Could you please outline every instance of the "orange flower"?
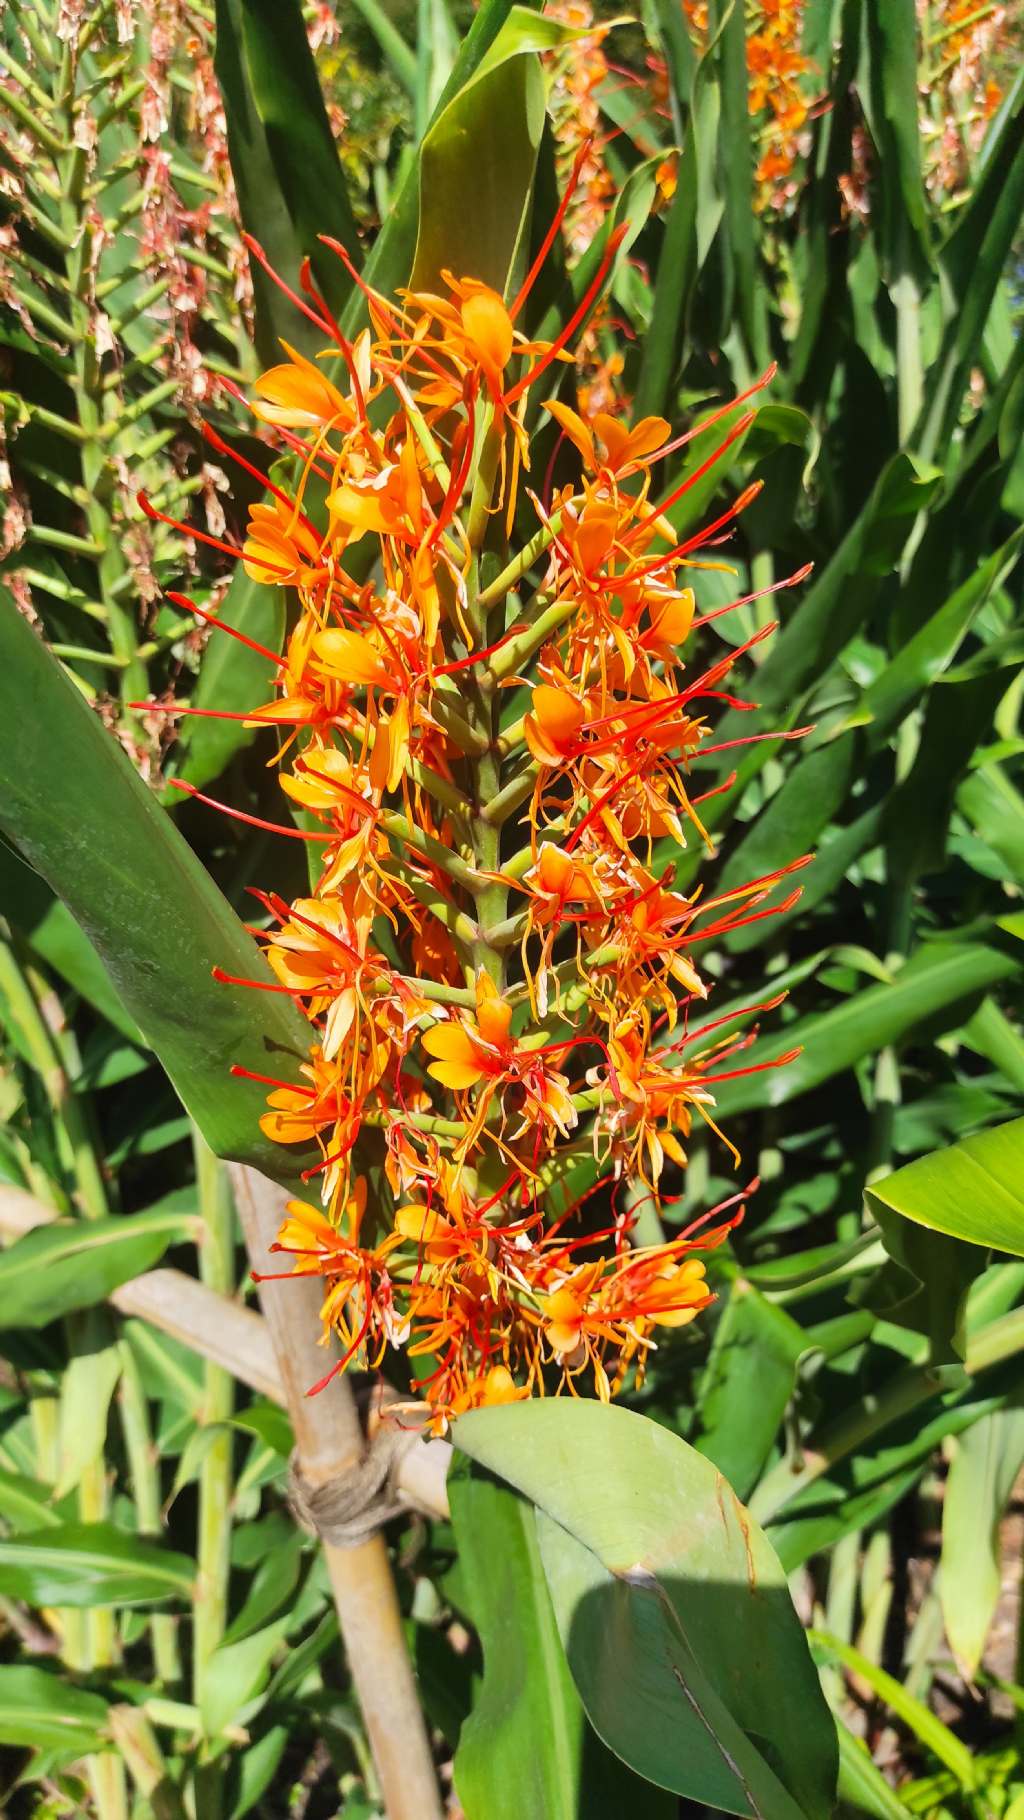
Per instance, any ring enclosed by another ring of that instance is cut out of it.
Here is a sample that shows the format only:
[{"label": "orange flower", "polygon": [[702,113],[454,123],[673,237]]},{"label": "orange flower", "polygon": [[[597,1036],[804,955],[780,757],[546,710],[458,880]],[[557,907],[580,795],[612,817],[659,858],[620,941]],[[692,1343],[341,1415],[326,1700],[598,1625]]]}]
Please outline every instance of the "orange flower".
[{"label": "orange flower", "polygon": [[345,398],[319,368],[286,343],[282,342],[290,362],[270,368],[254,383],[256,401],[253,405],[254,414],[268,425],[298,429],[329,429],[339,425],[344,429],[351,429],[358,419],[352,401]]},{"label": "orange flower", "polygon": [[289,508],[285,502],[276,499],[270,504],[257,503],[251,506],[248,533],[243,548],[243,561],[246,572],[254,581],[280,586],[306,584],[320,561],[321,545],[296,508]]},{"label": "orange flower", "polygon": [[[309,878],[292,902],[261,892],[266,977],[228,984],[287,994],[308,1020],[311,1047],[294,1080],[272,1080],[261,1129],[275,1143],[312,1146],[323,1209],[292,1201],[276,1245],[292,1273],[323,1278],[322,1327],[341,1339],[342,1360],[376,1364],[395,1346],[417,1362],[435,1433],[459,1412],[552,1391],[613,1396],[630,1369],[639,1377],[657,1334],[690,1322],[711,1297],[699,1256],[729,1230],[635,1250],[635,1214],[618,1209],[618,1180],[659,1209],[665,1175],[684,1168],[693,1117],[713,1126],[714,1088],[751,1037],[711,1036],[698,945],[794,901],[776,894],[787,868],[716,897],[683,896],[654,843],[705,837],[688,778],[694,757],[714,750],[708,720],[751,642],[689,657],[712,614],[697,615],[702,569],[756,489],[748,488],[703,531],[677,534],[672,511],[716,453],[678,480],[666,467],[678,448],[732,412],[720,455],[750,426],[732,400],[680,433],[661,416],[632,423],[614,403],[615,358],[572,405],[547,405],[577,478],[535,494],[522,482],[532,460],[530,403],[600,303],[624,229],[607,234],[592,280],[551,340],[530,342],[517,324],[574,194],[591,208],[603,195],[586,145],[576,144],[571,184],[516,297],[506,298],[471,274],[443,274],[439,294],[377,295],[349,268],[367,303],[370,326],[352,345],[310,291],[309,314],[324,327],[323,362],[293,352],[256,382],[255,414],[298,460],[294,495],[273,483],[252,511],[241,561],[255,580],[288,589],[291,630],[283,657],[261,646],[274,694],[247,722],[272,740],[270,758],[291,815],[271,822],[232,805],[227,813],[306,846]],[[786,82],[770,100],[780,136],[798,131],[800,70],[786,49],[790,0],[779,0],[759,54]],[[570,1196],[582,1159],[607,1162],[612,1206],[584,1222]],[[694,1053],[688,1018],[699,1008],[707,1032]],[[375,1205],[360,1169],[388,1187]]]}]

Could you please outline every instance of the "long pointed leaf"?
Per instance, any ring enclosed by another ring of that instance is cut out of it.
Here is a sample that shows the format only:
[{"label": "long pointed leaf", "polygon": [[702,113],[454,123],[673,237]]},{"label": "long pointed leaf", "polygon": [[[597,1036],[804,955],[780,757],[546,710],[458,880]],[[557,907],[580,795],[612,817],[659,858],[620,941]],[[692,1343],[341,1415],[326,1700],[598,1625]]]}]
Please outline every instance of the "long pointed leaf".
[{"label": "long pointed leaf", "polygon": [[305,1162],[264,1139],[257,1124],[265,1099],[260,1087],[230,1076],[231,1064],[292,1080],[309,1047],[308,1026],[288,1000],[276,994],[220,985],[210,974],[215,963],[241,978],[270,977],[250,937],[164,811],[8,597],[0,601],[0,828],[67,905],[95,946],[121,998],[161,1060],[184,1104],[216,1153],[249,1162],[280,1179],[292,1180]]}]

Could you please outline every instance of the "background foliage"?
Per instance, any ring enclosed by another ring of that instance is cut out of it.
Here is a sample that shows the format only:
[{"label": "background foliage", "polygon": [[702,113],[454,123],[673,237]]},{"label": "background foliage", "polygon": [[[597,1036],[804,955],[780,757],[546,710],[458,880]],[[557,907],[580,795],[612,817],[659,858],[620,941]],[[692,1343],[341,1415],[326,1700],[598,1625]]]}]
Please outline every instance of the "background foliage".
[{"label": "background foliage", "polygon": [[[790,992],[754,1059],[802,1046],[786,1070],[727,1083],[718,1105],[761,1190],[715,1268],[716,1309],[671,1342],[613,1430],[588,1440],[589,1408],[518,1409],[522,1440],[481,1412],[462,1426],[450,1526],[413,1519],[393,1527],[395,1566],[438,1756],[470,1820],[523,1811],[522,1765],[530,1763],[538,1816],[743,1812],[751,1788],[768,1815],[827,1812],[831,1740],[744,1702],[742,1670],[764,1646],[768,1692],[811,1671],[784,1590],[788,1580],[838,1726],[841,1812],[974,1817],[1024,1814],[1023,1688],[1012,1585],[1019,1571],[1024,1313],[1019,955],[1024,821],[1019,548],[1024,520],[1024,341],[1019,330],[1024,128],[1019,19],[1001,7],[828,0],[743,8],[652,0],[641,19],[546,51],[549,111],[532,181],[535,242],[584,135],[594,134],[562,253],[535,305],[538,333],[573,307],[617,219],[630,231],[574,377],[588,406],[663,412],[682,429],[778,361],[780,371],[753,422],[677,511],[681,534],[753,481],[763,484],[724,554],[750,593],[814,564],[798,592],[759,600],[721,624],[737,643],[777,617],[781,628],[757,650],[758,728],[815,730],[725,754],[742,787],[707,804],[724,887],[815,851],[799,903],[737,931],[710,961],[715,1009]],[[292,847],[163,791],[175,776],[259,816],[270,785],[239,724],[195,719],[177,741],[145,701],[242,708],[266,675],[162,596],[180,588],[275,649],[284,634],[276,601],[208,551],[144,520],[134,493],[233,540],[256,490],[201,433],[199,413],[259,466],[262,452],[233,393],[281,334],[303,346],[302,322],[244,261],[243,225],[289,274],[333,232],[385,289],[409,276],[419,228],[416,150],[508,20],[507,0],[333,9],[253,0],[155,6],[11,0],[0,26],[3,95],[0,353],[10,479],[4,525],[0,1006],[0,1224],[15,1241],[0,1259],[0,1726],[8,1811],[17,1814],[373,1815],[379,1799],[357,1708],[339,1662],[324,1564],[286,1506],[287,1421],[176,1339],[104,1305],[113,1288],[165,1257],[224,1295],[242,1293],[242,1263],[221,1152],[273,1168],[255,1133],[259,1095],[225,1073],[266,1030],[267,1005],[229,1007],[208,966],[247,973],[243,887],[257,877],[290,895],[301,883]],[[768,1643],[746,1631],[745,1556],[732,1539],[702,1568],[656,1522],[666,1484],[676,1511],[705,1508],[714,1466],[749,1510],[779,1627]],[[649,1665],[682,1638],[676,1669],[698,1701],[720,1701],[740,1784],[700,1754]],[[698,1139],[679,1221],[735,1186]],[[662,1602],[608,1570],[639,1558],[636,1504],[651,1517]],[[438,205],[430,232],[474,234],[473,147],[454,223]],[[738,591],[713,567],[694,577],[702,614]],[[26,1192],[67,1222],[22,1238]],[[592,28],[585,0],[563,0],[562,19]],[[358,294],[331,297],[354,326]],[[665,854],[692,881],[697,857]]]}]

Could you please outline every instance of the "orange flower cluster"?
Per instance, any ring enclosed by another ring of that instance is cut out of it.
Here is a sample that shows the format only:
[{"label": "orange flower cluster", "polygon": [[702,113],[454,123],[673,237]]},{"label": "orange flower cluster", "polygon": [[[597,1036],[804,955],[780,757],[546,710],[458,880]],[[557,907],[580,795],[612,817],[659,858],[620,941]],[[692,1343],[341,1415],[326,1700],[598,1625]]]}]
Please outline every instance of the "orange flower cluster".
[{"label": "orange flower cluster", "polygon": [[567,182],[577,156],[581,161],[578,177],[573,179],[572,198],[564,224],[568,262],[575,263],[590,246],[616,193],[616,185],[602,153],[599,90],[610,72],[603,45],[609,26],[595,26],[592,0],[547,0],[544,13],[578,32],[548,58],[553,76],[549,101],[560,181]]},{"label": "orange flower cluster", "polygon": [[[674,889],[672,852],[705,835],[689,767],[711,751],[707,708],[732,701],[724,680],[751,643],[683,663],[699,618],[682,572],[725,535],[753,488],[702,532],[679,535],[670,514],[722,449],[659,488],[658,467],[730,412],[726,449],[751,421],[733,403],[678,437],[663,419],[586,418],[552,395],[575,336],[602,292],[619,240],[610,236],[592,286],[554,340],[530,341],[519,325],[531,287],[560,227],[564,201],[522,289],[510,305],[481,281],[445,274],[442,293],[366,294],[370,328],[348,342],[305,274],[295,302],[326,338],[317,362],[292,351],[255,383],[254,413],[297,457],[297,483],[253,507],[241,560],[252,578],[294,590],[299,609],[282,659],[268,653],[268,703],[253,706],[250,725],[275,729],[282,791],[302,823],[282,832],[314,844],[323,859],[314,888],[294,903],[264,892],[261,937],[272,980],[310,1019],[312,1047],[299,1084],[274,1083],[262,1129],[281,1145],[316,1143],[321,1206],[293,1201],[277,1245],[295,1273],[324,1279],[323,1329],[340,1337],[344,1359],[377,1364],[388,1347],[404,1347],[438,1432],[460,1410],[590,1383],[605,1398],[644,1363],[660,1332],[688,1323],[711,1299],[698,1251],[718,1244],[743,1211],[738,1194],[665,1243],[637,1244],[636,1220],[662,1205],[666,1176],[683,1168],[693,1119],[713,1125],[714,1090],[753,1036],[724,1034],[727,1017],[689,1028],[709,989],[698,964],[701,946],[758,914],[782,873],[714,898]],[[543,445],[547,476],[532,466]]]},{"label": "orange flower cluster", "polygon": [[[757,0],[746,6],[746,42],[748,85],[748,107],[756,135],[758,206],[783,210],[790,198],[789,179],[800,150],[800,138],[808,117],[808,84],[815,66],[802,53],[804,0]],[[700,41],[706,41],[708,29],[707,0],[682,0],[687,20]]]},{"label": "orange flower cluster", "polygon": [[1020,47],[1012,42],[1010,9],[1000,5],[977,5],[975,0],[936,0],[919,8],[922,41],[922,133],[925,144],[925,182],[936,199],[960,196],[970,183],[971,167],[989,123],[1002,99],[1001,69],[1012,69]]}]

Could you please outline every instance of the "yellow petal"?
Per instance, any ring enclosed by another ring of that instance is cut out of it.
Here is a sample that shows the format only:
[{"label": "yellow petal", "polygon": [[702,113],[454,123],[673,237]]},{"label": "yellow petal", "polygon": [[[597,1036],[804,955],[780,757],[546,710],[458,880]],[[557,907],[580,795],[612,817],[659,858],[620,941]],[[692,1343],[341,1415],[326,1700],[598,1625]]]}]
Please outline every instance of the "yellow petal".
[{"label": "yellow petal", "polygon": [[464,331],[485,365],[499,372],[503,370],[511,356],[514,339],[513,325],[501,298],[493,290],[481,289],[470,294],[461,305],[461,320]]},{"label": "yellow petal", "polygon": [[429,1063],[427,1071],[430,1076],[445,1086],[457,1091],[465,1090],[479,1082],[481,1075],[479,1067],[466,1063],[443,1061]]},{"label": "yellow petal", "polygon": [[475,1060],[476,1052],[470,1035],[462,1024],[453,1020],[435,1024],[421,1035],[422,1045],[429,1055],[447,1061],[459,1061],[468,1064]]}]

